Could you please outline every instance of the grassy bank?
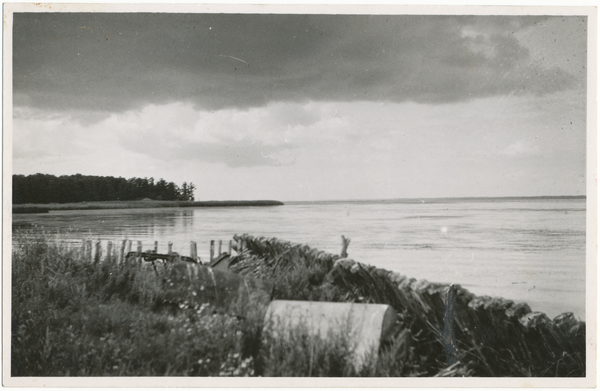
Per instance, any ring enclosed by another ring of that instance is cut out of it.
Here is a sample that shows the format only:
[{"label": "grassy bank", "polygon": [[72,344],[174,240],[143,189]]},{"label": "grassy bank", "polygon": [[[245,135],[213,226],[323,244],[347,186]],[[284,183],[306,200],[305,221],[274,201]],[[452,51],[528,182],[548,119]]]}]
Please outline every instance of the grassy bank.
[{"label": "grassy bank", "polygon": [[[448,287],[412,279],[303,246],[272,239],[255,238],[247,235],[235,238],[245,243],[244,251],[232,259],[231,269],[234,273],[222,272],[200,273],[202,267],[175,264],[155,269],[148,265],[81,262],[79,251],[60,246],[49,236],[14,240],[12,291],[12,376],[164,376],[473,376],[585,376],[585,325],[566,313],[552,320],[539,313],[532,313],[527,305],[474,295],[456,286],[456,363],[450,364],[443,344],[444,308]],[[325,342],[309,337],[299,329],[283,340],[276,340],[262,333],[266,306],[271,299],[380,303],[390,304],[399,313],[398,322],[411,338],[394,339],[381,350],[378,358],[368,357],[363,368],[354,369],[350,349],[342,335],[331,335]]]},{"label": "grassy bank", "polygon": [[16,214],[25,213],[46,213],[52,210],[86,210],[109,209],[151,208],[198,207],[236,207],[259,206],[276,206],[283,205],[281,201],[265,200],[233,201],[168,201],[146,200],[140,200],[138,201],[117,201],[95,202],[69,203],[59,204],[60,203],[44,204],[20,204],[12,206],[12,213]]},{"label": "grassy bank", "polygon": [[[358,372],[353,366],[350,350],[343,338],[333,335],[325,344],[300,332],[294,333],[286,343],[262,334],[264,315],[272,287],[271,281],[254,280],[244,284],[244,293],[225,302],[216,299],[237,276],[228,274],[216,275],[215,287],[204,283],[187,286],[178,283],[176,265],[154,269],[148,265],[81,262],[79,251],[59,245],[52,238],[39,235],[36,239],[15,240],[13,251],[11,342],[11,376],[310,376],[369,376],[402,375],[402,368],[390,353],[385,365],[377,365],[373,358]],[[308,270],[287,276],[286,283],[302,292]],[[323,292],[322,298],[343,294],[339,292]],[[281,290],[284,286],[279,282],[276,289]]]}]

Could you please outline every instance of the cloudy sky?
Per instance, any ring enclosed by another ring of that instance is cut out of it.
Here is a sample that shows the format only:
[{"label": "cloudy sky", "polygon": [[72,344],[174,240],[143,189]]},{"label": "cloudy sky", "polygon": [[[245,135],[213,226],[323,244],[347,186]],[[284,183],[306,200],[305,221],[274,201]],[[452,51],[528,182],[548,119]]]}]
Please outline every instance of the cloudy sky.
[{"label": "cloudy sky", "polygon": [[184,180],[196,184],[196,199],[251,199],[306,200],[426,197],[570,195],[585,194],[586,111],[586,17],[358,15],[318,15],[86,13],[18,13],[14,15],[13,54],[13,172],[17,174],[49,173],[161,178],[181,184]]}]

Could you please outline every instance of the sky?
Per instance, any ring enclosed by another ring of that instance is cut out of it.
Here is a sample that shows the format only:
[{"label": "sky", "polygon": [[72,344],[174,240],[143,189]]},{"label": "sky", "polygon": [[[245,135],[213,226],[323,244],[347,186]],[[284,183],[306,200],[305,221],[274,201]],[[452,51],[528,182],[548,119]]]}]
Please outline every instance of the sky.
[{"label": "sky", "polygon": [[196,200],[232,200],[265,199],[296,201],[399,198],[584,195],[586,183],[586,17],[407,15],[198,14],[136,13],[15,13],[13,35],[13,174],[91,175],[160,178],[178,183],[194,182]]}]

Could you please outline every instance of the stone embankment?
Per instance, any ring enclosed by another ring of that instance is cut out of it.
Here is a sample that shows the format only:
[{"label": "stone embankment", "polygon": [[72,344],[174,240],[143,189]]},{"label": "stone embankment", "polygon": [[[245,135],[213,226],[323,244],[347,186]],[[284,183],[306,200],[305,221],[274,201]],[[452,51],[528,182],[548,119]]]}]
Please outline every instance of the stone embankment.
[{"label": "stone embankment", "polygon": [[[340,301],[388,304],[398,312],[398,321],[404,330],[410,331],[410,341],[406,359],[414,365],[416,374],[428,376],[556,376],[563,377],[586,376],[586,324],[574,318],[573,313],[564,313],[551,320],[543,313],[533,312],[527,304],[484,296],[480,297],[459,286],[454,286],[452,325],[455,343],[454,357],[449,357],[444,340],[444,318],[450,286],[412,279],[402,275],[308,247],[272,239],[256,238],[249,235],[235,236],[238,247],[244,250],[230,260],[230,270],[247,275],[272,284],[271,298],[288,299],[309,299],[317,301]],[[285,273],[306,273],[307,292],[304,298],[292,297],[276,279],[285,279]]]}]

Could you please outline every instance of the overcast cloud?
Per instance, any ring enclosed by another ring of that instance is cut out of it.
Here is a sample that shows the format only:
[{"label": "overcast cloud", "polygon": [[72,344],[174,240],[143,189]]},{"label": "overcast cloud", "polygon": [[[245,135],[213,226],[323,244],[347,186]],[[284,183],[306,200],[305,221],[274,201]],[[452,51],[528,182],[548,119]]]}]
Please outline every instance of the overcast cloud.
[{"label": "overcast cloud", "polygon": [[[505,195],[583,194],[585,187],[586,17],[295,15],[43,13],[15,13],[13,39],[14,173],[36,173],[163,177],[174,181],[215,182],[224,177],[236,179],[218,188],[198,186],[199,198],[263,198],[298,199]],[[245,183],[243,195],[231,190]]]},{"label": "overcast cloud", "polygon": [[498,17],[479,18],[454,16],[275,15],[106,14],[15,14],[14,86],[16,103],[46,108],[120,112],[150,103],[161,104],[177,101],[191,101],[200,109],[241,108],[262,106],[271,101],[333,100],[337,101],[378,100],[397,102],[444,103],[509,93],[542,95],[572,87],[575,77],[557,66],[544,67],[531,61],[529,50],[520,44],[515,34],[543,22],[545,17],[512,18]]}]

